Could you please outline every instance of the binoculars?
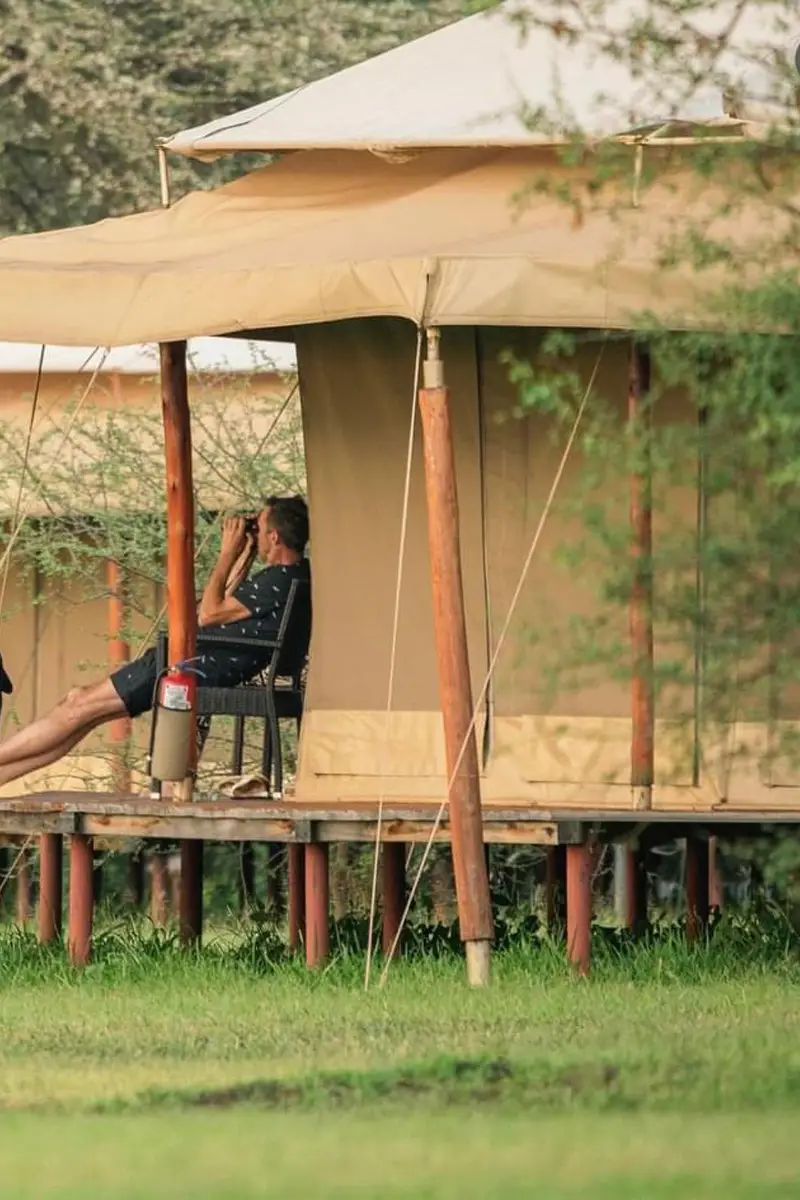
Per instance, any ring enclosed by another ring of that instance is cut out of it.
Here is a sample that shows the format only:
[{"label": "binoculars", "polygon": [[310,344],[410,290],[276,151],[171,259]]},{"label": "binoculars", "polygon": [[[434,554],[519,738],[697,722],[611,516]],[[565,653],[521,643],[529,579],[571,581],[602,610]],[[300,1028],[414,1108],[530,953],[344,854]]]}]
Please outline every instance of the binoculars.
[{"label": "binoculars", "polygon": [[255,540],[258,538],[258,517],[249,516],[245,518],[245,531],[247,535]]}]

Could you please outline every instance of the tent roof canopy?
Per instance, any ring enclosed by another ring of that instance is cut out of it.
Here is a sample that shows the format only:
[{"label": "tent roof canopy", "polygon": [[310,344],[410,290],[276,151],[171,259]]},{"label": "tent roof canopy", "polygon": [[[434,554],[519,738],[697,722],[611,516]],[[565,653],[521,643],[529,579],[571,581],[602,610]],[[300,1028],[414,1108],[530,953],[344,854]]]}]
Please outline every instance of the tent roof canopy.
[{"label": "tent roof canopy", "polygon": [[[564,15],[558,0],[510,0],[505,4],[244,114],[175,137],[170,149],[213,156],[224,150],[311,147],[214,191],[190,194],[171,208],[98,223],[92,226],[0,241],[0,339],[74,346],[113,346],[254,331],[278,337],[294,326],[370,316],[391,316],[443,325],[498,325],[627,328],[647,309],[678,328],[704,320],[709,273],[698,279],[688,268],[660,270],[663,244],[690,219],[722,208],[721,197],[685,177],[638,188],[633,164],[609,201],[608,186],[599,203],[588,182],[593,168],[564,167],[556,148],[520,118],[520,104],[550,111],[563,99],[580,128],[598,135],[665,117],[735,130],[746,126],[722,115],[720,72],[687,96],[685,68],[676,80],[652,61],[634,65],[614,55],[614,39],[559,35],[545,24],[522,30],[509,17],[521,8],[529,15]],[[716,66],[758,45],[791,51],[781,3],[719,0],[707,14],[690,14],[697,33],[713,39],[736,13],[732,42]],[[608,0],[607,21],[624,30],[650,8],[649,0]],[[757,212],[736,214],[739,241],[760,224]],[[364,146],[395,148],[394,155],[359,154]],[[748,96],[766,98],[757,73]]]},{"label": "tent roof canopy", "polygon": [[[600,18],[582,28],[576,12],[560,0],[507,0],[503,4],[294,91],[164,139],[163,146],[175,153],[207,160],[235,151],[265,152],[304,149],[391,149],[472,146],[515,146],[559,143],[578,131],[592,139],[623,135],[631,131],[691,124],[697,132],[750,131],[750,124],[776,118],[773,55],[782,50],[791,63],[797,40],[786,23],[786,4],[751,1],[741,13],[739,0],[717,0],[704,11],[669,17],[665,10],[654,13],[648,0],[608,0]],[[635,22],[654,21],[663,37],[672,32],[682,42],[681,54],[659,58],[653,37],[641,63],[626,53]],[[747,98],[737,107],[723,97],[732,86]],[[687,59],[692,61],[695,82],[689,87]],[[724,38],[723,54],[712,40]]]},{"label": "tent roof canopy", "polygon": [[[214,191],[190,194],[170,208],[104,221],[91,226],[0,240],[0,337],[13,341],[112,346],[287,327],[369,316],[393,316],[440,325],[558,326],[577,328],[629,328],[638,313],[650,309],[680,328],[702,317],[706,278],[698,279],[686,268],[663,271],[659,258],[664,240],[683,227],[689,211],[712,214],[721,201],[707,181],[670,177],[643,188],[636,208],[628,180],[599,201],[592,190],[595,171],[562,165],[557,150],[427,150],[399,164],[355,152],[295,154]],[[727,219],[744,245],[750,225],[736,212]],[[527,187],[524,204],[514,202]]]}]

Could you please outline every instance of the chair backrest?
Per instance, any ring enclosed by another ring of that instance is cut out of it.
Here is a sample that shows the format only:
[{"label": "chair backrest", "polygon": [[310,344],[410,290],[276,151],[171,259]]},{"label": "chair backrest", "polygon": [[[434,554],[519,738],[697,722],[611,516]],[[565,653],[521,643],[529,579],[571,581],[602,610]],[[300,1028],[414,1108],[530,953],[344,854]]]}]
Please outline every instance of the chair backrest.
[{"label": "chair backrest", "polygon": [[271,680],[280,675],[290,675],[297,684],[307,659],[310,643],[312,614],[311,609],[311,589],[308,581],[295,579],[291,582],[289,592],[276,639],[277,644],[268,670]]}]

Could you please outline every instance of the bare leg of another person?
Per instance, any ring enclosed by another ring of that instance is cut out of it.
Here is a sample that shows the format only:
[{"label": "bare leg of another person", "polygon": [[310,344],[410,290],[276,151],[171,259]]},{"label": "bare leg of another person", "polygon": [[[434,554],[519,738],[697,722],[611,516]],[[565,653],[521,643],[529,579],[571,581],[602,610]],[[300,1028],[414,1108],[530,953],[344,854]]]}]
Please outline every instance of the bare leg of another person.
[{"label": "bare leg of another person", "polygon": [[48,766],[64,757],[85,737],[104,722],[96,721],[87,729],[82,729],[74,733],[50,751],[44,754],[18,760],[14,763],[0,768],[0,786]]},{"label": "bare leg of another person", "polygon": [[0,786],[22,775],[58,760],[96,727],[125,713],[126,709],[109,679],[98,684],[75,689],[51,712],[17,733],[0,745]]}]

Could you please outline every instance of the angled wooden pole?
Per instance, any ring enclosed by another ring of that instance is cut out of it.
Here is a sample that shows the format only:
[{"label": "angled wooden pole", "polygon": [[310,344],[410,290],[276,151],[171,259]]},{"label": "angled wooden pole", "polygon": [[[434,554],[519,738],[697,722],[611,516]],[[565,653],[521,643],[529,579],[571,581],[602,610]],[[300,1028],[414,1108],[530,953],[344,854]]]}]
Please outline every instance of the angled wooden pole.
[{"label": "angled wooden pole", "polygon": [[631,710],[632,714],[631,770],[632,808],[644,810],[651,808],[654,777],[654,662],[652,551],[652,497],[650,451],[651,416],[646,398],[650,385],[650,360],[647,351],[634,343],[631,352],[628,397],[628,415],[632,446],[636,460],[630,475],[630,510],[633,577],[630,605],[630,631],[632,662]]},{"label": "angled wooden pole", "polygon": [[419,394],[423,441],[435,637],[448,777],[453,779],[448,798],[453,860],[461,938],[465,944],[469,982],[474,985],[488,984],[493,926],[488,875],[483,847],[483,833],[477,743],[472,725],[473,705],[469,664],[461,563],[458,504],[449,394],[445,384],[437,330],[429,330],[423,387]]},{"label": "angled wooden pole", "polygon": [[[169,641],[169,663],[175,663],[195,656],[197,629],[194,572],[194,505],[190,416],[189,411],[185,340],[160,344],[161,387],[166,466],[167,532],[167,602]],[[181,881],[179,927],[181,939],[186,944],[199,941],[202,933],[202,879],[203,843],[197,840],[181,842]],[[177,802],[188,802],[192,796],[193,780],[191,776],[174,786],[173,797]]]}]

